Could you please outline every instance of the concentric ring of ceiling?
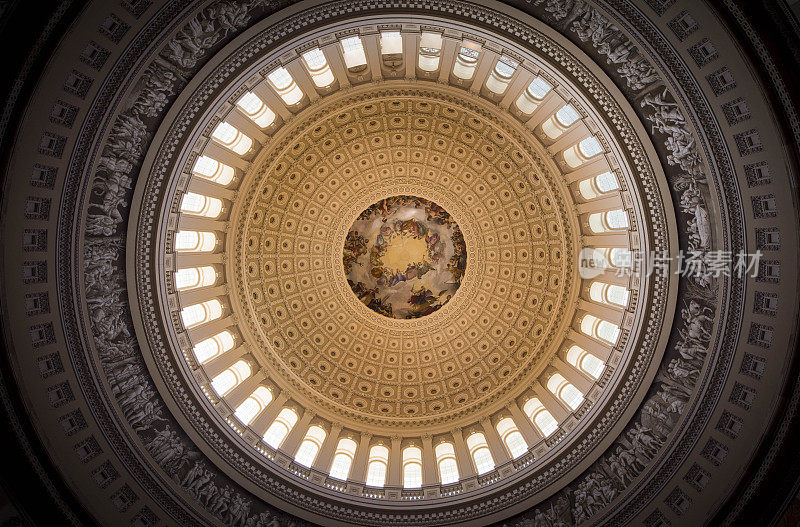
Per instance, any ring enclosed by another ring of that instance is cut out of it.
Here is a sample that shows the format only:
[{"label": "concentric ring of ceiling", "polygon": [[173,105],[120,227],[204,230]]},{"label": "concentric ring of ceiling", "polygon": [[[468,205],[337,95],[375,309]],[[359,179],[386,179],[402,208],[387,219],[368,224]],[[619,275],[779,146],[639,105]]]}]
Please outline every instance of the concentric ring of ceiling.
[{"label": "concentric ring of ceiling", "polygon": [[[514,403],[551,361],[585,304],[575,262],[588,234],[578,224],[577,207],[563,176],[566,166],[551,158],[562,150],[551,151],[499,102],[462,89],[419,80],[384,80],[327,94],[288,118],[255,159],[244,163],[243,187],[226,195],[233,204],[230,227],[225,227],[226,255],[217,258],[231,284],[216,293],[231,296],[225,314],[249,346],[238,355],[256,361],[265,383],[284,395],[283,403],[310,410],[304,423],[324,421],[366,437],[385,436],[411,442],[455,429],[470,431]],[[267,47],[270,20],[228,50],[236,69],[206,66],[206,80],[182,94],[150,164],[153,168],[148,183],[136,188],[143,198],[133,236],[139,262],[156,262],[155,281],[151,265],[136,265],[136,302],[144,314],[143,330],[151,347],[153,375],[169,406],[199,433],[228,469],[247,474],[253,487],[298,505],[331,488],[318,473],[300,473],[287,456],[264,445],[253,431],[231,421],[233,408],[210,389],[209,378],[190,351],[195,338],[181,324],[179,311],[187,302],[163,279],[178,266],[171,249],[175,232],[182,225],[175,192],[191,185],[191,164],[204,147],[209,131],[228,114],[246,85],[253,86],[291,50],[314,39],[324,43],[335,27],[317,28],[255,60],[254,51]],[[365,207],[394,194],[414,194],[442,205],[461,225],[470,259],[461,289],[444,308],[419,320],[395,320],[368,311],[352,294],[344,277],[341,253],[348,228]],[[527,482],[529,501],[568,471],[591,462],[613,429],[631,413],[656,365],[662,326],[669,323],[669,303],[648,305],[649,294],[675,289],[668,276],[634,277],[632,305],[647,306],[620,317],[623,337],[608,354],[607,373],[585,393],[587,403],[563,420],[560,433],[531,447],[525,462],[497,466],[503,481]],[[588,132],[603,138],[609,162],[622,182],[621,200],[636,228],[630,248],[671,251],[671,224],[650,158],[653,149],[642,145],[624,111],[589,70],[544,34],[528,33],[537,56],[482,30],[432,17],[426,28],[454,33],[521,56],[525,67],[554,81],[559,96],[588,113]],[[351,22],[363,32],[379,23],[412,32],[420,20],[399,17]],[[323,125],[353,136],[311,160],[303,157],[325,148],[324,134],[312,136]],[[390,119],[370,131],[373,108],[390,116],[392,104],[400,100],[404,116],[393,132]],[[459,492],[497,495],[516,503],[521,499],[485,481]],[[421,150],[433,151],[443,141],[442,159],[415,160],[417,139]],[[338,154],[356,163],[371,159],[360,171],[331,163]],[[448,385],[448,361],[468,385]],[[471,150],[454,143],[454,134],[473,134]],[[305,21],[293,17],[278,24],[299,31]],[[394,515],[379,499],[359,503]],[[260,476],[263,471],[284,481],[277,486]],[[402,135],[403,150],[389,148],[396,135]],[[527,244],[541,236],[541,254]],[[341,487],[332,500],[351,500]],[[481,171],[476,163],[492,164],[498,171]],[[324,179],[312,175],[331,162]],[[409,417],[425,428],[408,428]],[[306,173],[292,176],[306,160]],[[537,197],[526,211],[525,196]],[[437,489],[431,500],[447,497]],[[286,234],[308,232],[308,238]],[[295,490],[287,494],[286,480]]]},{"label": "concentric ring of ceiling", "polygon": [[[310,397],[316,407],[329,407],[351,419],[403,429],[404,435],[470,414],[530,379],[532,367],[538,374],[561,341],[573,316],[577,286],[577,218],[566,215],[574,206],[552,163],[546,164],[520,132],[479,114],[475,105],[430,87],[399,88],[379,86],[320,103],[321,108],[296,124],[287,122],[284,143],[277,138],[256,161],[254,174],[243,183],[242,195],[257,196],[234,208],[233,249],[241,262],[235,287],[257,339],[253,347],[264,368],[277,372]],[[391,319],[368,310],[350,293],[340,255],[348,229],[368,205],[400,193],[428,198],[444,207],[461,227],[470,259],[459,292],[442,310],[420,319],[405,320]]]}]

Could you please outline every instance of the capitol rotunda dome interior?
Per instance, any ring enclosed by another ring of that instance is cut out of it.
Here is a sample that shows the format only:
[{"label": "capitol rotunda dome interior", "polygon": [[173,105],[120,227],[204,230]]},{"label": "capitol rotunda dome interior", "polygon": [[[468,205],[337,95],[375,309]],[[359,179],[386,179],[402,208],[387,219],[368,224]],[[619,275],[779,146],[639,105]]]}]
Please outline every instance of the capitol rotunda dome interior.
[{"label": "capitol rotunda dome interior", "polygon": [[3,365],[0,380],[8,459],[0,477],[0,518],[9,525],[123,525],[340,526],[796,525],[800,520],[798,297],[798,85],[800,3],[661,0],[394,1],[124,0],[117,2],[56,2],[49,12],[14,1],[0,16],[3,40],[25,44],[12,55],[3,119],[2,290]]}]

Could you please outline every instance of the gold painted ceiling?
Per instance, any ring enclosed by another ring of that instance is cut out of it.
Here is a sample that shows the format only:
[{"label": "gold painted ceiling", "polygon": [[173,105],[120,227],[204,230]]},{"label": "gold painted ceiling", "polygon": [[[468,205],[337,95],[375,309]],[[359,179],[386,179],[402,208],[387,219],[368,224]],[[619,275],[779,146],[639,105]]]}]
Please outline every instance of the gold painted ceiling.
[{"label": "gold painted ceiling", "polygon": [[[333,411],[345,421],[402,427],[406,430],[454,421],[500,401],[500,396],[526,388],[558,346],[572,317],[577,286],[575,261],[578,240],[572,200],[554,164],[533,137],[496,108],[475,99],[427,86],[379,87],[327,101],[301,120],[289,123],[257,159],[234,208],[233,253],[236,297],[245,314],[257,360],[281,382],[294,387],[317,407]],[[460,227],[469,257],[459,291],[441,309],[421,318],[406,320],[386,317],[366,307],[351,291],[342,257],[349,229],[365,208],[394,195],[414,195],[442,206]]]}]

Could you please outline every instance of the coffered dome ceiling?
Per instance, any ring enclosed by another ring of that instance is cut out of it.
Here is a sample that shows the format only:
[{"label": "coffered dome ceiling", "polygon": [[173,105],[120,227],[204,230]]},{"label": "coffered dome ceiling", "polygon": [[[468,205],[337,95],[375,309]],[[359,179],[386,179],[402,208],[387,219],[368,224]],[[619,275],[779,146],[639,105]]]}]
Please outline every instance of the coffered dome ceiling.
[{"label": "coffered dome ceiling", "polygon": [[[740,480],[745,470],[770,469],[792,429],[795,373],[796,297],[797,248],[795,158],[775,114],[795,115],[790,99],[767,101],[763,86],[785,96],[782,78],[757,79],[712,8],[704,4],[544,1],[512,5],[453,1],[436,3],[306,2],[282,7],[268,2],[123,2],[122,7],[90,3],[42,72],[10,155],[3,217],[5,252],[5,325],[18,402],[8,415],[34,414],[30,431],[16,430],[19,442],[41,441],[75,499],[99,524],[174,525],[575,525],[579,524],[696,525],[749,517],[749,500],[764,488]],[[756,449],[768,432],[776,454]]]}]

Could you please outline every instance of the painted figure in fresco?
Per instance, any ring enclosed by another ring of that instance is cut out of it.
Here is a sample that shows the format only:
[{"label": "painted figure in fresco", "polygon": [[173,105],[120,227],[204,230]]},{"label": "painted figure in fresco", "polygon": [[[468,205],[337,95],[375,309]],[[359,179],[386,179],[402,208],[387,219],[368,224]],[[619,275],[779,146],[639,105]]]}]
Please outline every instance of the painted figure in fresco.
[{"label": "painted figure in fresco", "polygon": [[398,318],[417,318],[434,312],[451,299],[460,285],[466,269],[466,245],[459,227],[446,210],[438,205],[420,198],[400,195],[387,198],[367,207],[356,220],[346,238],[343,253],[343,263],[350,287],[362,303],[381,314]]}]

